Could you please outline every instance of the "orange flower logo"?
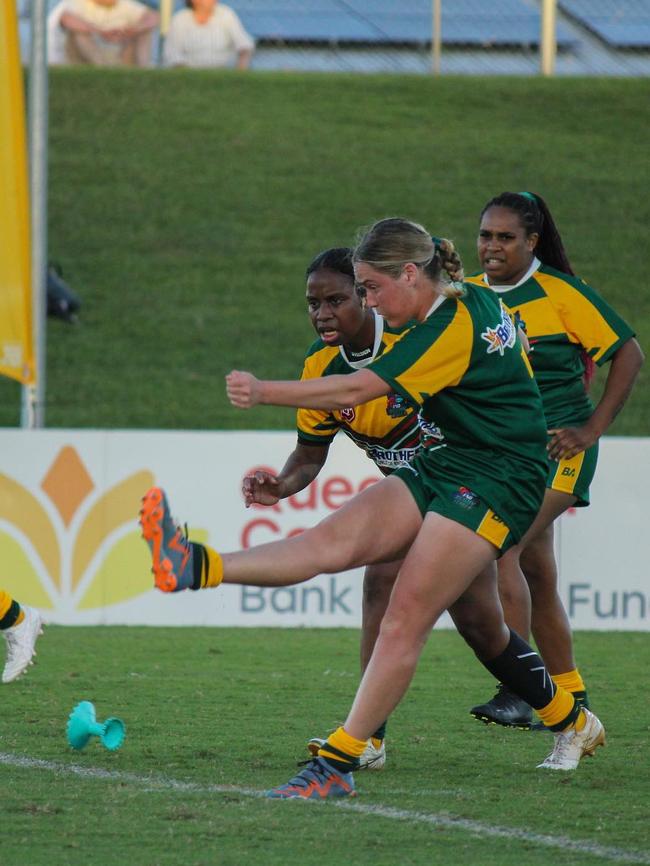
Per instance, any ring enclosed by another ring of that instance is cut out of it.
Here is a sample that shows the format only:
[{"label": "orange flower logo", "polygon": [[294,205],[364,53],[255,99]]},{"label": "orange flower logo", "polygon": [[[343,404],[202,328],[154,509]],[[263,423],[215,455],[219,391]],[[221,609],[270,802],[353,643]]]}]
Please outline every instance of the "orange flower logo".
[{"label": "orange flower logo", "polygon": [[100,494],[75,448],[66,445],[61,450],[47,472],[36,495],[7,475],[0,472],[0,586],[23,602],[45,609],[70,612],[87,610],[123,602],[151,590],[150,559],[136,522],[142,493],[155,482],[153,474],[148,469],[136,473]]}]

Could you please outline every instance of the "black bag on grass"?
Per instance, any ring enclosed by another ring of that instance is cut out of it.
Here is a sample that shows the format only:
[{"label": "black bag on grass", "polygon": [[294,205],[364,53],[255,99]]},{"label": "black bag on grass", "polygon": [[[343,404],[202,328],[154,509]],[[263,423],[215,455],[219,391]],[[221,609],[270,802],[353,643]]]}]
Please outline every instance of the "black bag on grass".
[{"label": "black bag on grass", "polygon": [[63,279],[61,267],[56,264],[49,264],[47,272],[47,315],[58,318],[73,324],[77,319],[76,315],[81,305],[80,299]]}]

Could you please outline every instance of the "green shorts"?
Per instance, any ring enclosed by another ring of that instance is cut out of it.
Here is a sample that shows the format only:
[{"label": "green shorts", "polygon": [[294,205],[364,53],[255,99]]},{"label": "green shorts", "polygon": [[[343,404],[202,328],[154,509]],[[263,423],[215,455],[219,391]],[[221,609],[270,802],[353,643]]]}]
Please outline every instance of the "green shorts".
[{"label": "green shorts", "polygon": [[589,488],[595,474],[598,457],[598,441],[593,446],[567,460],[549,461],[549,470],[546,484],[546,488],[577,496],[575,507],[586,507],[590,504]]},{"label": "green shorts", "polygon": [[473,482],[467,482],[467,472],[464,484],[458,472],[450,473],[447,466],[443,472],[432,471],[425,456],[419,454],[408,467],[401,467],[393,473],[407,485],[423,516],[428,512],[434,512],[463,525],[492,543],[501,555],[518,542],[537,515],[543,499],[544,489],[542,472],[535,473],[528,484],[519,484],[510,488],[508,501],[510,510],[516,509],[519,532],[514,532],[504,511],[501,517],[488,501],[485,491],[494,490],[498,485],[500,501],[504,501],[504,492],[509,486],[493,478],[472,476]]}]

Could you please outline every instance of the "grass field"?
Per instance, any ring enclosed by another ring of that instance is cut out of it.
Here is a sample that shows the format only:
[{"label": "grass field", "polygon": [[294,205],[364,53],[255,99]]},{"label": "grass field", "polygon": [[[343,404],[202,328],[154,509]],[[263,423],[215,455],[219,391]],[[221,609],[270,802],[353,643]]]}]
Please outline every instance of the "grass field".
[{"label": "grass field", "polygon": [[[85,305],[77,328],[49,320],[46,425],[55,427],[236,429],[293,428],[292,411],[265,407],[244,415],[226,404],[222,375],[234,366],[277,378],[296,376],[312,336],[304,307],[304,268],[313,255],[326,246],[351,243],[357,228],[385,215],[406,215],[455,240],[472,271],[479,210],[488,198],[504,189],[534,189],[549,200],[578,273],[598,288],[635,327],[644,346],[650,336],[650,296],[645,287],[647,227],[650,205],[641,183],[647,172],[647,133],[650,80],[461,78],[179,71],[144,72],[53,69],[50,82],[49,249]],[[647,371],[643,371],[631,399],[610,433],[644,435],[650,433]],[[0,426],[13,426],[19,422],[19,386],[0,381]]]},{"label": "grass field", "polygon": [[[48,321],[47,427],[238,429],[293,428],[293,411],[264,407],[245,415],[227,406],[222,377],[232,366],[279,378],[297,376],[312,333],[305,317],[303,275],[310,257],[326,246],[350,243],[357,228],[389,213],[409,216],[456,240],[471,271],[478,214],[485,200],[504,189],[533,189],[548,198],[579,274],[596,286],[635,327],[646,350],[650,336],[650,297],[644,281],[649,203],[640,183],[647,169],[647,129],[650,83],[646,80],[428,79],[419,77],[80,70],[51,71],[49,251],[84,302],[79,325]],[[493,683],[453,631],[433,634],[410,692],[391,720],[387,771],[358,775],[359,798],[340,804],[271,803],[258,796],[266,787],[288,780],[309,736],[323,734],[341,722],[357,685],[358,632],[351,630],[68,628],[51,626],[39,644],[39,663],[23,681],[0,689],[0,802],[6,821],[0,866],[230,866],[289,863],[376,866],[587,866],[598,863],[650,863],[649,844],[647,695],[638,683],[650,660],[647,634],[578,633],[577,648],[595,708],[607,725],[610,745],[573,774],[554,775],[534,769],[550,748],[551,737],[482,727],[466,711],[491,695]],[[113,755],[94,742],[77,754],[65,742],[66,716],[82,698],[95,702],[99,718],[120,715],[128,725],[125,746]],[[650,435],[647,369],[610,433]],[[0,427],[19,423],[19,387],[0,380]]]},{"label": "grass field", "polygon": [[[38,663],[25,678],[3,688],[0,724],[0,800],[6,824],[0,860],[4,866],[109,866],[130,863],[142,866],[239,866],[243,864],[367,864],[371,866],[480,864],[486,866],[586,866],[599,863],[650,863],[648,840],[650,764],[645,690],[630,688],[649,661],[646,635],[579,633],[576,640],[594,705],[608,725],[609,744],[575,773],[556,774],[534,768],[550,748],[551,736],[484,727],[470,718],[467,707],[491,694],[492,680],[453,631],[433,633],[409,694],[389,722],[387,769],[357,774],[358,798],[339,804],[273,803],[258,797],[265,788],[287,780],[302,757],[306,739],[338,725],[356,686],[358,635],[354,630],[67,628],[51,626],[40,640]],[[94,701],[100,721],[113,714],[124,719],[128,732],[122,749],[110,754],[95,739],[80,753],[66,744],[65,726],[69,712],[81,699]]]}]

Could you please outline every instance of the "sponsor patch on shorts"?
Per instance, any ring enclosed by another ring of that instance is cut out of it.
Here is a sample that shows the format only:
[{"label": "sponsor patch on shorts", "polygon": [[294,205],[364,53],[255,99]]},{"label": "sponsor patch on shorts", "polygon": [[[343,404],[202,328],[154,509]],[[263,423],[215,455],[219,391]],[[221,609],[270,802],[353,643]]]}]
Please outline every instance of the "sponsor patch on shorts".
[{"label": "sponsor patch on shorts", "polygon": [[569,494],[573,494],[585,457],[586,452],[582,451],[570,459],[560,459],[557,464],[557,469],[551,485],[552,489],[560,491]]},{"label": "sponsor patch on shorts", "polygon": [[475,493],[465,486],[461,486],[452,495],[452,499],[457,505],[468,509],[476,507],[480,504],[480,499]]},{"label": "sponsor patch on shorts", "polygon": [[500,550],[507,538],[510,532],[509,528],[499,516],[489,508],[476,530],[476,533],[490,542]]}]

